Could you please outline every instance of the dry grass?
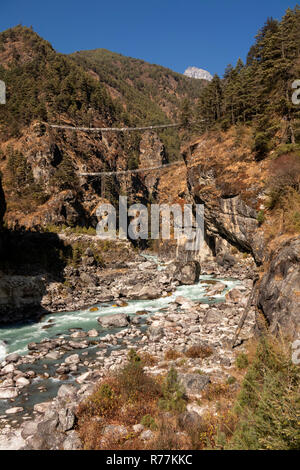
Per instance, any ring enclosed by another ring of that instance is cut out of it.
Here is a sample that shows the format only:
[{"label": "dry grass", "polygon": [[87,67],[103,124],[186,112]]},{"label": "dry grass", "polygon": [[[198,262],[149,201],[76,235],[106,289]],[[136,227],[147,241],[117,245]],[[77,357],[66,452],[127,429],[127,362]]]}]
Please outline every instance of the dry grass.
[{"label": "dry grass", "polygon": [[158,358],[154,356],[149,353],[145,352],[144,352],[140,354],[141,360],[144,366],[152,367],[156,365],[158,362]]},{"label": "dry grass", "polygon": [[191,346],[185,353],[186,356],[190,358],[198,358],[203,359],[210,356],[213,352],[211,348],[209,346],[201,345],[194,345],[196,346]]},{"label": "dry grass", "polygon": [[202,400],[208,400],[209,402],[218,400],[221,398],[232,399],[234,395],[229,385],[228,384],[220,383],[210,383],[212,384],[208,384],[208,385],[202,393],[201,398],[202,396]]},{"label": "dry grass", "polygon": [[[153,416],[158,413],[157,402],[162,395],[160,384],[152,378],[145,374],[142,361],[136,354],[132,354],[128,363],[113,375],[100,382],[87,400],[80,404],[77,411],[79,432],[85,449],[124,448],[127,446],[127,441],[135,438],[133,434],[120,438],[114,438],[108,437],[103,440],[103,428],[109,424],[116,424],[129,427],[140,422],[145,415],[150,414]],[[136,442],[136,449],[140,445]]]},{"label": "dry grass", "polygon": [[169,349],[171,350],[166,351],[165,356],[164,354],[164,359],[167,361],[171,360],[175,360],[184,356],[183,355],[180,351]]},{"label": "dry grass", "polygon": [[[212,383],[203,392],[198,404],[203,410],[197,421],[185,421],[186,406],[181,406],[184,391],[179,388],[176,379],[176,370],[172,368],[162,382],[163,377],[152,379],[143,372],[143,361],[132,351],[129,363],[112,376],[102,381],[95,389],[93,394],[78,408],[78,429],[85,449],[136,450],[144,449],[163,450],[194,450],[240,448],[259,448],[260,444],[265,447],[294,448],[297,443],[295,420],[295,412],[297,400],[295,391],[299,375],[290,364],[290,344],[285,340],[280,340],[270,337],[247,342],[245,351],[249,362],[247,371],[236,368],[234,375],[237,380],[233,383]],[[132,431],[132,424],[142,423],[153,431],[153,439],[143,442],[138,435]],[[109,424],[124,425],[129,432],[122,436],[103,435],[103,428]]]}]

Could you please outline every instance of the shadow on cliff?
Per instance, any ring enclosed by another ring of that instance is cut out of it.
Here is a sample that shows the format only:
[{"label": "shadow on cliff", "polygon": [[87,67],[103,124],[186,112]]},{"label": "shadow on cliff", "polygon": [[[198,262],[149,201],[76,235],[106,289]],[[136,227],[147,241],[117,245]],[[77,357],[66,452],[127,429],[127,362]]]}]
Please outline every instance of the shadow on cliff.
[{"label": "shadow on cliff", "polygon": [[49,282],[64,282],[64,268],[66,267],[68,260],[72,255],[72,247],[67,245],[54,233],[45,233],[20,230],[9,231],[9,230],[2,231],[2,251],[0,261],[0,324],[8,323],[27,320],[37,320],[50,311],[42,307],[41,302],[43,297],[46,293],[46,287]]}]

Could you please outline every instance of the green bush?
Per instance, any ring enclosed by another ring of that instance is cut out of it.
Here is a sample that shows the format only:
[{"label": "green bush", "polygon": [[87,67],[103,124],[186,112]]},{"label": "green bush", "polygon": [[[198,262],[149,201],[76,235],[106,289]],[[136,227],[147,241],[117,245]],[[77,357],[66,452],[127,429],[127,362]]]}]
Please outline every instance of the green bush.
[{"label": "green bush", "polygon": [[151,415],[150,416],[149,414],[142,417],[141,424],[145,427],[150,429],[153,431],[157,430],[158,428],[158,427],[154,419]]},{"label": "green bush", "polygon": [[233,376],[229,376],[227,379],[226,383],[229,385],[231,385],[235,383],[236,383],[236,378]]},{"label": "green bush", "polygon": [[260,225],[264,223],[265,219],[265,215],[263,210],[260,210],[257,214],[257,220]]},{"label": "green bush", "polygon": [[137,354],[135,350],[131,349],[128,354],[129,362],[122,368],[116,372],[116,380],[120,389],[121,396],[128,402],[135,403],[139,401],[143,396],[143,400],[149,401],[160,396],[161,394],[160,386],[153,378],[146,375],[143,369],[143,364],[140,357]]},{"label": "green bush", "polygon": [[236,367],[239,369],[245,369],[249,364],[248,358],[246,354],[242,353],[240,353],[236,358]]},{"label": "green bush", "polygon": [[114,415],[118,406],[118,398],[115,392],[111,386],[106,383],[99,385],[93,393],[81,407],[84,409],[85,414],[89,416],[99,416],[103,417],[108,418]]},{"label": "green bush", "polygon": [[254,137],[254,141],[252,146],[252,150],[255,154],[255,158],[258,162],[259,161],[265,158],[271,148],[271,143],[270,138],[268,134],[263,132],[258,132]]},{"label": "green bush", "polygon": [[185,395],[185,391],[182,385],[179,383],[177,371],[172,367],[169,371],[166,378],[162,388],[163,397],[159,401],[159,405],[161,409],[168,411],[181,412],[185,410],[187,401]]},{"label": "green bush", "polygon": [[231,449],[246,450],[258,449],[275,450],[300,450],[300,427],[299,423],[300,411],[300,398],[299,394],[300,376],[300,368],[292,363],[290,350],[277,340],[270,338],[262,338],[258,347],[255,358],[244,379],[235,407],[235,412],[239,417],[239,422],[227,447]]}]

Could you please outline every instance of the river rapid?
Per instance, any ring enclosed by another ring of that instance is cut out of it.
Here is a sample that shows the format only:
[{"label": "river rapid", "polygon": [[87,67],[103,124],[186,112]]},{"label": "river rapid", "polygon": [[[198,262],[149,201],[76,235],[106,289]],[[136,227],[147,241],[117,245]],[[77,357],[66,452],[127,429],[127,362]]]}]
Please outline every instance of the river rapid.
[{"label": "river rapid", "polygon": [[[178,296],[208,304],[223,302],[225,298],[226,293],[241,282],[231,278],[220,278],[216,279],[212,276],[202,275],[196,285],[180,286],[169,296],[163,297],[153,300],[129,300],[127,306],[119,307],[112,303],[102,303],[82,310],[51,314],[45,315],[39,323],[30,322],[0,327],[0,363],[8,353],[15,352],[25,356],[28,352],[27,345],[31,342],[37,343],[45,339],[62,338],[70,338],[71,332],[77,329],[87,332],[92,329],[97,329],[99,336],[93,339],[90,346],[84,350],[84,354],[90,358],[96,355],[97,345],[103,336],[119,331],[122,329],[102,329],[96,319],[101,316],[119,313],[135,316],[138,311],[147,311],[151,315],[163,309],[169,304],[175,301]],[[13,405],[10,400],[0,400],[0,415],[11,406],[22,406],[25,412],[30,412],[34,404],[51,399],[55,396],[59,387],[64,382],[51,376],[58,364],[64,361],[66,355],[58,360],[41,359],[37,363],[30,366],[38,375],[29,386],[25,388],[15,400]],[[224,283],[224,291],[220,294],[213,297],[207,297],[206,292],[207,288],[213,280]],[[155,257],[144,255],[150,260],[156,262],[159,270],[164,268]],[[45,370],[45,366],[50,373],[50,378],[46,379],[41,378],[41,373]],[[76,375],[71,374],[65,382],[71,383],[75,381]],[[146,326],[145,321],[145,315],[140,329],[145,330]],[[112,346],[108,348],[107,355],[113,349],[120,346]],[[74,351],[81,355],[83,351]]]}]

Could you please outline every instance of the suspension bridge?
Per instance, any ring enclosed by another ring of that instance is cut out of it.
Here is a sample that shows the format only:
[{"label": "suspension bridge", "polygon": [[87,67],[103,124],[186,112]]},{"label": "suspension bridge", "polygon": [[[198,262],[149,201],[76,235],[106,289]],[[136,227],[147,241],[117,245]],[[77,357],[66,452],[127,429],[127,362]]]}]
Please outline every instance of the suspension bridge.
[{"label": "suspension bridge", "polygon": [[[166,124],[160,124],[148,126],[140,127],[112,127],[106,128],[74,126],[59,124],[53,124],[41,122],[46,126],[56,129],[69,130],[73,131],[94,132],[96,133],[101,132],[114,132],[119,133],[139,131],[140,132],[151,130],[181,127],[183,125],[180,123]],[[176,161],[171,163],[163,164],[157,166],[142,168],[123,170],[108,171],[96,172],[80,172],[78,176],[93,177],[101,177],[101,197],[105,196],[106,177],[118,175],[125,175],[155,171],[160,170],[174,166],[179,165],[183,163],[182,161]]]},{"label": "suspension bridge", "polygon": [[83,127],[55,124],[51,124],[44,122],[41,123],[52,128],[77,131],[92,132],[124,132],[143,131],[156,129],[173,128],[183,126],[180,123],[168,124],[155,125],[143,127],[125,127],[121,128],[115,127],[104,128],[90,127]]}]

